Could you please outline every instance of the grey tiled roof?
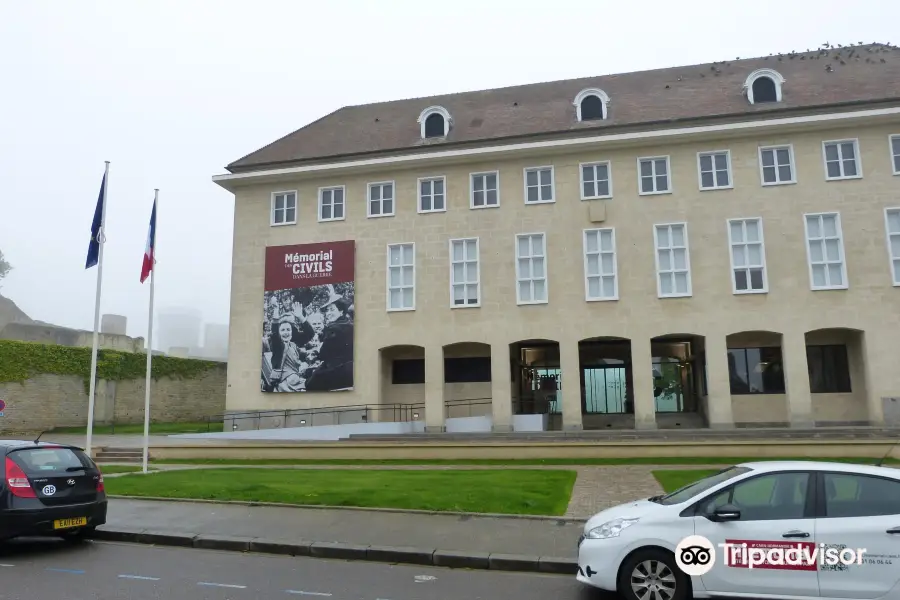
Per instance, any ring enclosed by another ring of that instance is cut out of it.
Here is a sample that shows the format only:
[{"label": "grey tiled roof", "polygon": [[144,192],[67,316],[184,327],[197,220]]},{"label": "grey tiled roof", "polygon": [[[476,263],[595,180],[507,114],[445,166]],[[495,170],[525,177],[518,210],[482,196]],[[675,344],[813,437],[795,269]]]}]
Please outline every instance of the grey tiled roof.
[{"label": "grey tiled roof", "polygon": [[[663,127],[708,118],[735,119],[758,113],[779,114],[820,109],[833,106],[900,100],[900,48],[881,44],[868,44],[697,65],[584,78],[344,107],[228,165],[228,171],[241,172],[368,155],[421,151],[422,147],[456,147],[500,140],[533,137],[562,137],[577,132],[623,131]],[[759,68],[773,68],[784,77],[783,102],[751,105],[744,96],[743,85],[748,75]],[[573,100],[578,92],[589,87],[600,88],[611,97],[607,120],[577,122]],[[417,119],[422,110],[433,105],[444,106],[453,117],[453,127],[446,138],[422,140]]]}]

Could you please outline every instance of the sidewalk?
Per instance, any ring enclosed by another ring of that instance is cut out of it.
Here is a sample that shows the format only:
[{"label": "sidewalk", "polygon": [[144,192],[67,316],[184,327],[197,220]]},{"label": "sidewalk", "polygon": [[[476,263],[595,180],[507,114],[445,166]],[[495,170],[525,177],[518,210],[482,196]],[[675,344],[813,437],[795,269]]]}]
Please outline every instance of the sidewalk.
[{"label": "sidewalk", "polygon": [[110,499],[106,530],[167,532],[211,536],[259,538],[275,542],[334,542],[354,545],[407,547],[478,554],[516,554],[575,559],[578,536],[583,528],[583,522],[564,520],[547,520],[419,514],[333,509],[304,509],[281,507],[255,507],[225,504],[135,500],[114,498]]}]

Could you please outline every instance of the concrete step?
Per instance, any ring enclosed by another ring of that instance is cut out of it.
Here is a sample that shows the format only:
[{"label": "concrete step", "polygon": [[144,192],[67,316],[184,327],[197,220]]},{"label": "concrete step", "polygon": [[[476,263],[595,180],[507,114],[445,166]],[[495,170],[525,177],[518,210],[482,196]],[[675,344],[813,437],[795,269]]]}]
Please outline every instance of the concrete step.
[{"label": "concrete step", "polygon": [[121,459],[128,458],[142,458],[143,455],[142,452],[134,453],[113,453],[99,452],[95,454],[95,457],[107,460]]},{"label": "concrete step", "polygon": [[121,457],[117,458],[99,457],[99,456],[94,458],[94,461],[98,464],[115,463],[138,464],[142,464],[143,460],[143,456],[133,457]]}]

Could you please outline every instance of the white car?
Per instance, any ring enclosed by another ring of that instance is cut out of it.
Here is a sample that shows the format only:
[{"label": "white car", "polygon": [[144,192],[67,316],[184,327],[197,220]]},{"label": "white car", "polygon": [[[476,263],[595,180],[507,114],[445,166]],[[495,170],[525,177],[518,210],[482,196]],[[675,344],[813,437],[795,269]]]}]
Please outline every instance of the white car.
[{"label": "white car", "polygon": [[[578,581],[593,587],[617,592],[629,600],[677,600],[720,597],[786,599],[900,599],[900,470],[886,467],[807,461],[745,462],[667,494],[613,507],[594,515],[586,524],[578,545]],[[853,564],[822,559],[849,547],[843,558]],[[757,558],[776,547],[781,553],[765,554],[763,562],[750,569],[754,550]],[[688,536],[703,536],[705,548],[698,548],[696,539],[681,545]],[[799,548],[790,562],[781,555],[787,549]],[[734,544],[729,549],[719,545]]]}]

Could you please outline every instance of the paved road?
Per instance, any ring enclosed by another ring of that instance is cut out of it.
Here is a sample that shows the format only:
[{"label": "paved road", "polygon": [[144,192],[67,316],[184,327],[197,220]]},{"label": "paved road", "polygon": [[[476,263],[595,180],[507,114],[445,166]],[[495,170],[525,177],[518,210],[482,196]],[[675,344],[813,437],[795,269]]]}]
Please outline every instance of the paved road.
[{"label": "paved road", "polygon": [[53,540],[18,540],[0,550],[0,597],[4,600],[33,600],[37,598],[64,598],[68,600],[244,600],[290,598],[313,600],[537,600],[593,600],[599,597],[583,589],[572,577],[562,576],[473,571],[299,558],[97,542],[75,546]]},{"label": "paved road", "polygon": [[223,504],[189,503],[111,499],[107,520],[108,526],[174,531],[199,534],[215,534],[280,540],[332,542],[388,546],[409,546],[447,550],[521,554],[567,558],[575,558],[577,540],[584,524],[554,520],[534,520],[413,514],[329,509],[302,509],[278,507],[253,507]]}]

